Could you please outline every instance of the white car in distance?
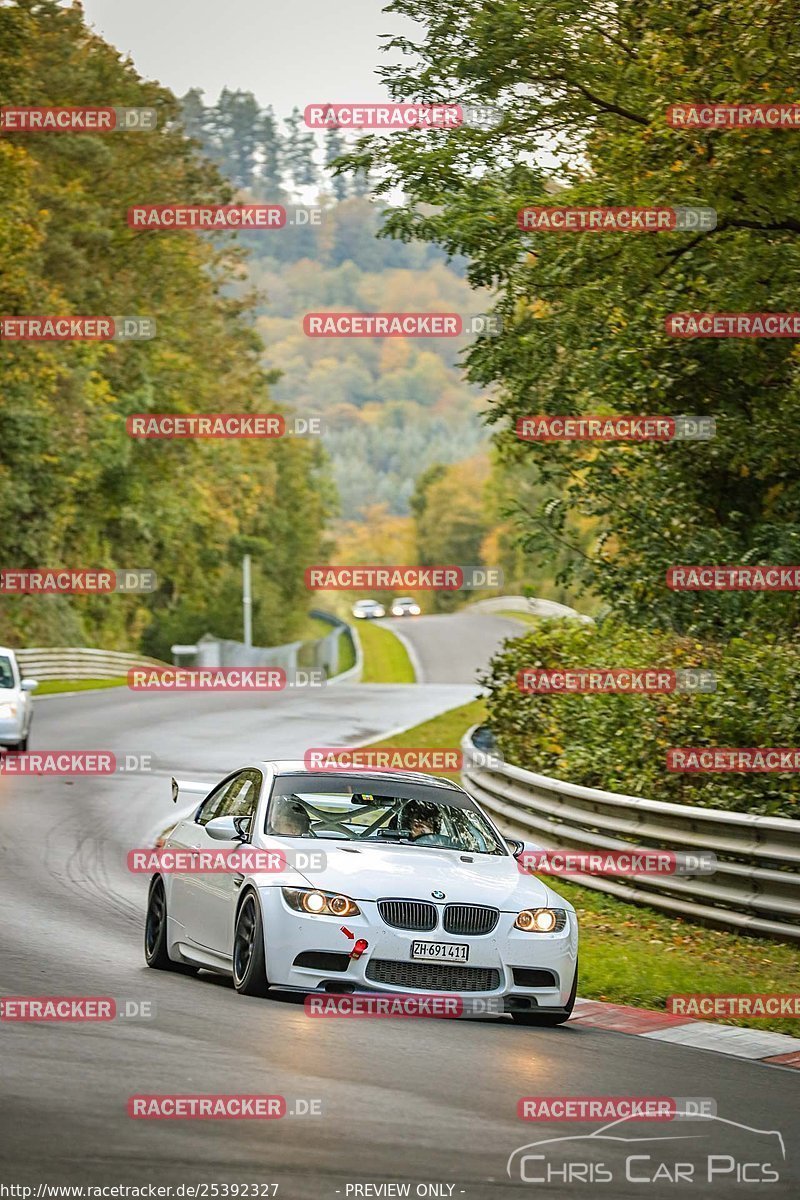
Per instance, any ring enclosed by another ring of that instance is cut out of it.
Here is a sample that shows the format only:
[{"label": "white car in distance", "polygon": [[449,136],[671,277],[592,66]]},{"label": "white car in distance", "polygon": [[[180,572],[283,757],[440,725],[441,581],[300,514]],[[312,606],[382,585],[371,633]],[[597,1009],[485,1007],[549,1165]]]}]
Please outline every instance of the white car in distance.
[{"label": "white car in distance", "polygon": [[385,609],[383,605],[376,601],[371,599],[364,599],[355,602],[352,609],[352,615],[357,619],[378,619],[385,616]]}]

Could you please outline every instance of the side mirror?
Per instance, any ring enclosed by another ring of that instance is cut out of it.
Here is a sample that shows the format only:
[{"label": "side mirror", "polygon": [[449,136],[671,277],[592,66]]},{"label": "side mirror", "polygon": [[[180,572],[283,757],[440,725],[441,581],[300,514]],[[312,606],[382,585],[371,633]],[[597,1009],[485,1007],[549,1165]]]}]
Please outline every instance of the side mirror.
[{"label": "side mirror", "polygon": [[242,841],[243,837],[236,823],[243,820],[249,820],[249,818],[237,818],[230,816],[222,816],[209,820],[204,827],[206,832],[212,839],[222,841]]},{"label": "side mirror", "polygon": [[252,816],[238,816],[233,818],[235,827],[242,841],[246,841],[249,835],[252,820]]},{"label": "side mirror", "polygon": [[512,838],[506,838],[506,843],[509,849],[515,858],[517,858],[525,851],[525,843],[520,840]]},{"label": "side mirror", "polygon": [[26,678],[21,681],[21,690],[25,692],[33,692],[39,685],[39,681],[31,678]]}]

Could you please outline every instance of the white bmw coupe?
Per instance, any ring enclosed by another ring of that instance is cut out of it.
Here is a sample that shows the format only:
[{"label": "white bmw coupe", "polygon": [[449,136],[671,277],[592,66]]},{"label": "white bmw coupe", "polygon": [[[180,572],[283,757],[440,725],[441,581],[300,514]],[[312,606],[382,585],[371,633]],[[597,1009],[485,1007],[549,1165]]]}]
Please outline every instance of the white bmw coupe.
[{"label": "white bmw coupe", "polygon": [[[166,836],[161,850],[274,852],[280,867],[264,871],[156,872],[150,881],[145,938],[146,961],[152,968],[190,972],[202,968],[231,975],[237,992],[264,996],[270,988],[342,993],[452,994],[501,999],[501,1008],[523,1024],[556,1025],[568,1020],[576,996],[578,933],[574,906],[517,864],[524,843],[505,839],[469,793],[447,779],[417,773],[306,769],[301,762],[275,761],[248,765],[225,778]],[[172,783],[174,798],[201,785]]]}]

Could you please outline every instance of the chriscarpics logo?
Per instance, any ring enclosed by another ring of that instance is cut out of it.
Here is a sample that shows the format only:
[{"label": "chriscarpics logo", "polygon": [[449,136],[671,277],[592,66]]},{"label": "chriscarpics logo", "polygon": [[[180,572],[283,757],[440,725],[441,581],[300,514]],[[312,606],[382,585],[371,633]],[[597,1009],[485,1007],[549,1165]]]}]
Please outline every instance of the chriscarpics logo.
[{"label": "chriscarpics logo", "polygon": [[[779,1130],[758,1129],[704,1112],[701,1105],[688,1105],[665,1122],[651,1124],[637,1116],[623,1117],[604,1125],[587,1135],[547,1136],[517,1148],[507,1159],[507,1174],[512,1180],[534,1185],[545,1185],[548,1197],[566,1184],[565,1194],[572,1195],[575,1184],[589,1184],[615,1200],[619,1185],[688,1185],[691,1195],[700,1187],[705,1195],[712,1187],[716,1196],[727,1199],[734,1184],[764,1185],[779,1182],[787,1165],[784,1139]],[[597,1194],[590,1185],[586,1195]]]}]

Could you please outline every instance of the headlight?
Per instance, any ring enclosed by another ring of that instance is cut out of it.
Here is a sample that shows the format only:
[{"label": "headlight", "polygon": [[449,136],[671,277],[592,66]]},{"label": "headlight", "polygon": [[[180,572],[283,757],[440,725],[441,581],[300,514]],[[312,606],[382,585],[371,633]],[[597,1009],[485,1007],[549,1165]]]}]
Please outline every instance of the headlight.
[{"label": "headlight", "polygon": [[540,908],[523,910],[519,913],[515,921],[515,927],[525,931],[546,933],[562,931],[566,925],[567,914],[565,909]]},{"label": "headlight", "polygon": [[17,705],[9,702],[7,703],[0,704],[0,718],[15,718],[17,715]]},{"label": "headlight", "polygon": [[328,915],[338,917],[347,917],[360,915],[360,910],[355,902],[348,897],[337,893],[325,892],[318,890],[305,890],[283,887],[282,892],[285,900],[289,906],[297,911],[311,915]]}]

